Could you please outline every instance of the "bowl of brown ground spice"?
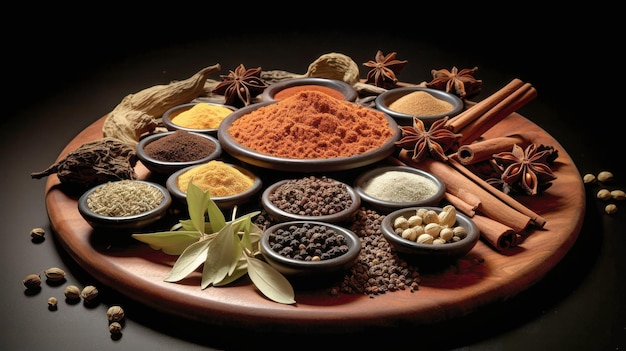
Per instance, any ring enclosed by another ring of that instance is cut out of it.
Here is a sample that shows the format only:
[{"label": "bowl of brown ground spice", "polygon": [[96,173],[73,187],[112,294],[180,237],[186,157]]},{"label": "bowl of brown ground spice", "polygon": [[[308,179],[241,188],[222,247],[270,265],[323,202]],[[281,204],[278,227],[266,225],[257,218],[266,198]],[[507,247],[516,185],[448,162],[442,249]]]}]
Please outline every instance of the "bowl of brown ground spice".
[{"label": "bowl of brown ground spice", "polygon": [[78,210],[82,217],[98,232],[106,231],[112,233],[120,233],[127,234],[132,231],[136,231],[148,227],[166,216],[172,201],[171,195],[166,188],[156,183],[140,180],[121,180],[104,183],[91,188],[81,195],[78,201]]},{"label": "bowl of brown ground spice", "polygon": [[392,89],[382,93],[375,99],[375,105],[377,109],[389,115],[401,126],[409,126],[413,124],[413,118],[416,117],[423,121],[426,126],[447,116],[451,118],[461,113],[464,109],[464,103],[460,98],[453,94],[440,90],[415,86],[417,87],[404,87]]},{"label": "bowl of brown ground spice", "polygon": [[181,130],[153,134],[145,137],[139,141],[136,147],[136,153],[139,160],[144,166],[152,172],[158,174],[169,175],[180,169],[191,166],[208,162],[221,156],[222,150],[220,143],[217,139],[209,135]]}]

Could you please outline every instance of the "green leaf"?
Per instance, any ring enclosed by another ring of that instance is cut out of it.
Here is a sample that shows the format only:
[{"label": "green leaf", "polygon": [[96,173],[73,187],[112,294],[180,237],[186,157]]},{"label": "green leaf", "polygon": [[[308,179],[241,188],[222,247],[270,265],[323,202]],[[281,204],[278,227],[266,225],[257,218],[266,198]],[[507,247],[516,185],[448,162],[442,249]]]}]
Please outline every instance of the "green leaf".
[{"label": "green leaf", "polygon": [[211,223],[211,227],[213,228],[213,232],[217,232],[221,231],[226,224],[225,218],[223,214],[219,208],[215,203],[215,202],[211,200],[206,205],[206,209],[208,213],[209,223]]},{"label": "green leaf", "polygon": [[188,211],[190,216],[190,220],[196,230],[200,231],[204,233],[205,214],[207,210],[208,204],[211,201],[210,196],[210,190],[204,191],[194,184],[190,182],[187,189],[187,199]]},{"label": "green leaf", "polygon": [[132,234],[133,238],[147,244],[152,248],[156,250],[161,250],[165,253],[171,255],[179,255],[190,245],[200,240],[201,234],[196,231],[167,231],[165,232],[161,232],[145,234]]},{"label": "green leaf", "polygon": [[204,289],[210,285],[221,281],[233,271],[241,255],[241,248],[236,237],[233,232],[232,223],[227,223],[212,240],[212,245],[208,248],[203,270],[201,287]]},{"label": "green leaf", "polygon": [[234,271],[229,275],[219,282],[214,282],[214,286],[218,287],[227,285],[237,280],[243,276],[247,274],[247,264],[245,259],[241,260],[239,260],[239,262]]},{"label": "green leaf", "polygon": [[179,257],[175,263],[169,275],[165,279],[166,282],[176,282],[186,277],[198,268],[206,259],[208,250],[213,240],[202,240],[188,246]]},{"label": "green leaf", "polygon": [[290,283],[282,274],[265,262],[257,258],[246,256],[248,263],[248,275],[257,288],[268,298],[276,302],[286,304],[295,304],[295,294],[293,288]]},{"label": "green leaf", "polygon": [[[187,219],[188,220],[179,220],[179,223],[183,230],[189,230],[187,231],[195,230],[197,230],[196,229],[191,220]],[[204,226],[204,233],[213,233],[216,231],[213,231],[210,223],[205,221]]]}]

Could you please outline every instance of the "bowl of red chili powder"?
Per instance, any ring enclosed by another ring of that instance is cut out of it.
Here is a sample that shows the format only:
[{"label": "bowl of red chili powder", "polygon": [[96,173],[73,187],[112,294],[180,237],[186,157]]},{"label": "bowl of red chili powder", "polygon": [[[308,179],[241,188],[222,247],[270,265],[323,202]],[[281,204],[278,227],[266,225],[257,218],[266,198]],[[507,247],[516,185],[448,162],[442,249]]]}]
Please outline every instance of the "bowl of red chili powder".
[{"label": "bowl of red chili powder", "polygon": [[168,175],[187,167],[204,163],[219,158],[222,152],[221,145],[217,139],[210,135],[180,130],[149,135],[140,140],[136,147],[136,153],[138,158],[143,165],[152,172],[157,174]]},{"label": "bowl of red chili powder", "polygon": [[298,172],[321,172],[345,170],[372,164],[389,156],[396,150],[395,142],[399,139],[401,132],[393,118],[381,111],[351,102],[334,98],[318,91],[303,91],[279,101],[265,101],[241,108],[229,115],[221,124],[217,136],[224,150],[230,155],[246,163],[269,169]]},{"label": "bowl of red chili powder", "polygon": [[306,90],[313,90],[327,94],[338,99],[355,102],[358,97],[358,92],[349,84],[343,81],[324,78],[314,78],[296,78],[283,80],[269,85],[263,92],[261,96],[262,101],[277,101]]}]

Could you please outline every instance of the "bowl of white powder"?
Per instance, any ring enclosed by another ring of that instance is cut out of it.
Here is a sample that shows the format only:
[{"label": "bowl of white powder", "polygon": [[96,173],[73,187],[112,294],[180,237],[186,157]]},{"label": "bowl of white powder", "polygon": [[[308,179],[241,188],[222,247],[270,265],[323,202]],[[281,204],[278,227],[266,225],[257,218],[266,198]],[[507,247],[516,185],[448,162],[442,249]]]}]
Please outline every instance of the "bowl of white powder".
[{"label": "bowl of white powder", "polygon": [[419,206],[438,206],[445,195],[446,186],[438,177],[428,172],[408,166],[385,166],[372,169],[363,173],[357,177],[354,183],[354,189],[359,195],[362,201],[379,210],[387,213],[398,209]]}]

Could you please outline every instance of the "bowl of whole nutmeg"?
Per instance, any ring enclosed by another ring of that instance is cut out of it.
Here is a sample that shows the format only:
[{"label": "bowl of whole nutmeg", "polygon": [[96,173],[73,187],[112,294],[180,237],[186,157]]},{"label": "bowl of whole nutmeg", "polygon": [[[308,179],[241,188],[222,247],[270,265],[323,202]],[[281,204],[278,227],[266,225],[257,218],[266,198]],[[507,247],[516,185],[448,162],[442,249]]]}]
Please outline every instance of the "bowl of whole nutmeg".
[{"label": "bowl of whole nutmeg", "polygon": [[262,235],[260,245],[261,252],[264,258],[269,264],[287,277],[317,277],[332,276],[349,268],[355,264],[358,259],[361,248],[361,243],[359,238],[354,232],[335,224],[323,222],[322,221],[289,221],[276,224],[266,229]]},{"label": "bowl of whole nutmeg", "polygon": [[381,224],[381,230],[384,237],[398,253],[406,257],[410,257],[419,261],[434,264],[453,261],[469,253],[479,240],[479,229],[471,219],[463,214],[458,212],[453,205],[446,205],[442,207],[412,207],[397,210],[385,216]]}]

